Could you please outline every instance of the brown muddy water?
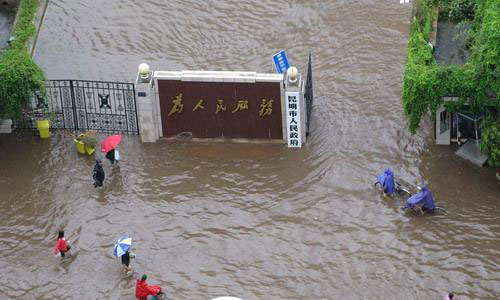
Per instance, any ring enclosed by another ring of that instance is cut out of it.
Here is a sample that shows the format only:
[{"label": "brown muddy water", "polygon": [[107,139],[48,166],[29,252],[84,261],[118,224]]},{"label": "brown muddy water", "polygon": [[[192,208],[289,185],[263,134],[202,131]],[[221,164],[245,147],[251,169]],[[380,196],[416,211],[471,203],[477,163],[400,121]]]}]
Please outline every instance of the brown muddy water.
[{"label": "brown muddy water", "polygon": [[[162,140],[155,144],[141,144],[136,136],[126,136],[120,148],[122,160],[115,168],[105,162],[107,177],[104,189],[93,189],[91,177],[93,158],[77,155],[68,132],[58,132],[48,141],[25,133],[0,137],[0,299],[134,299],[134,278],[146,272],[151,283],[159,283],[172,299],[210,299],[227,294],[245,299],[440,299],[447,291],[453,291],[462,299],[497,299],[500,292],[500,186],[494,176],[494,170],[478,168],[454,156],[453,148],[433,146],[429,124],[413,137],[407,132],[399,98],[411,8],[394,0],[369,1],[212,1],[50,0],[34,57],[51,79],[134,80],[137,65],[145,60],[155,69],[172,70],[190,69],[272,71],[271,54],[286,48],[291,61],[304,71],[309,51],[313,52],[315,97],[311,135],[305,148],[294,152],[281,145],[259,145]],[[409,184],[428,183],[438,204],[450,211],[447,216],[422,217],[400,213],[401,201],[382,197],[373,187],[375,175],[389,165],[394,168],[397,177]],[[134,276],[124,276],[119,261],[112,256],[113,243],[123,232],[133,236]],[[64,261],[54,258],[51,253],[58,228],[64,228],[74,247],[73,257]]]}]

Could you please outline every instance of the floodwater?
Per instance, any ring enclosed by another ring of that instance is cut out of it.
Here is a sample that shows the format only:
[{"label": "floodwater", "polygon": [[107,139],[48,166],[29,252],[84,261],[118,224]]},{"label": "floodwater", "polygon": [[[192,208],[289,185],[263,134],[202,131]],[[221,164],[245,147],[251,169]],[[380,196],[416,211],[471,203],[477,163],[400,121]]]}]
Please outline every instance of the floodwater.
[{"label": "floodwater", "polygon": [[[271,55],[284,48],[297,68],[305,70],[309,50],[313,53],[315,92],[312,132],[304,149],[290,150],[279,144],[261,145],[164,140],[154,144],[141,144],[136,136],[126,136],[120,147],[122,160],[117,167],[105,162],[107,177],[104,189],[93,189],[91,178],[93,158],[77,155],[68,132],[57,132],[49,141],[27,134],[0,136],[0,299],[134,299],[134,279],[146,272],[151,283],[159,283],[172,299],[210,299],[227,294],[245,299],[440,299],[447,291],[454,291],[462,299],[497,299],[500,292],[500,186],[492,169],[479,168],[453,155],[454,148],[433,146],[429,123],[415,135],[408,134],[399,99],[411,8],[396,0],[324,1],[235,1],[52,0],[49,5],[34,57],[51,79],[133,80],[138,63],[146,61],[155,69],[172,70],[192,69],[272,71]],[[384,198],[373,187],[375,175],[390,165],[399,179],[409,184],[428,183],[438,204],[450,212],[445,216],[424,217],[400,213],[401,200]],[[119,261],[112,256],[113,243],[123,232],[133,236],[134,276],[124,276]],[[73,257],[62,262],[51,254],[58,228],[64,228],[74,246]]]}]

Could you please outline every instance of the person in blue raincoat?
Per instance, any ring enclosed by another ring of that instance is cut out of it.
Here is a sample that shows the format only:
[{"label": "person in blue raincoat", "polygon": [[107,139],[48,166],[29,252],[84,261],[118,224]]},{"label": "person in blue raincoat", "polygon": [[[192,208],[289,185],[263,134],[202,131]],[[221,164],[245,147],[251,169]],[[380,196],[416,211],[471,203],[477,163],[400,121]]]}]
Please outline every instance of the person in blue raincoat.
[{"label": "person in blue raincoat", "polygon": [[390,195],[396,192],[394,177],[394,175],[391,169],[390,168],[386,168],[383,173],[377,176],[378,183],[382,185],[384,193]]},{"label": "person in blue raincoat", "polygon": [[410,208],[421,212],[422,213],[427,212],[432,213],[436,207],[433,198],[431,191],[424,185],[424,186],[419,187],[420,191],[416,194],[407,199],[405,209]]}]

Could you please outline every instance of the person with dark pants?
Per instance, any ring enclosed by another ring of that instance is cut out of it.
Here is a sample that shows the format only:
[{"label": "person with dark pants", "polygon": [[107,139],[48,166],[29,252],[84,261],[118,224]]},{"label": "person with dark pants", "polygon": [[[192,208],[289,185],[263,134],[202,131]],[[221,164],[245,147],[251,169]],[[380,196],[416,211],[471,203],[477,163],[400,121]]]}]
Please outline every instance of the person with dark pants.
[{"label": "person with dark pants", "polygon": [[94,183],[94,187],[99,187],[103,185],[103,182],[105,178],[105,173],[102,166],[101,160],[97,159],[94,167],[93,174]]},{"label": "person with dark pants", "polygon": [[58,256],[57,255],[59,254],[63,259],[65,257],[65,253],[69,251],[71,248],[68,244],[64,237],[64,231],[62,230],[58,232],[58,240],[55,246],[54,247],[54,255]]},{"label": "person with dark pants", "polygon": [[115,149],[113,149],[107,152],[105,157],[109,160],[110,160],[111,164],[114,164],[115,160]]},{"label": "person with dark pants", "polygon": [[130,266],[130,259],[135,257],[135,255],[134,254],[129,252],[130,251],[126,251],[121,257],[121,262],[126,268],[127,273],[129,273],[133,270],[132,269]]}]

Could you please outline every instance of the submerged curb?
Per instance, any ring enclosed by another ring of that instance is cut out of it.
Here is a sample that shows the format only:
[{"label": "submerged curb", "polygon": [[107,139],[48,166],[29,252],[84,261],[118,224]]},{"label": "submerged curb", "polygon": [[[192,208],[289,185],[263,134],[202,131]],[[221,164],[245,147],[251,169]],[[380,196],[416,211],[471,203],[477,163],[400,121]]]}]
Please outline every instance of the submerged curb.
[{"label": "submerged curb", "polygon": [[48,5],[48,0],[39,0],[39,6],[36,15],[34,23],[35,23],[35,28],[36,33],[35,34],[29,41],[28,50],[31,56],[33,57],[36,47],[36,45],[39,35],[43,22]]},{"label": "submerged curb", "polygon": [[[48,4],[48,0],[38,0],[39,3],[36,15],[33,22],[35,26],[35,35],[28,40],[27,50],[30,55],[33,56],[35,50],[36,44],[46,11]],[[13,35],[13,31],[15,28],[20,17],[21,10],[19,8],[23,0],[18,1],[16,15],[12,27],[11,32],[11,36]]]}]

